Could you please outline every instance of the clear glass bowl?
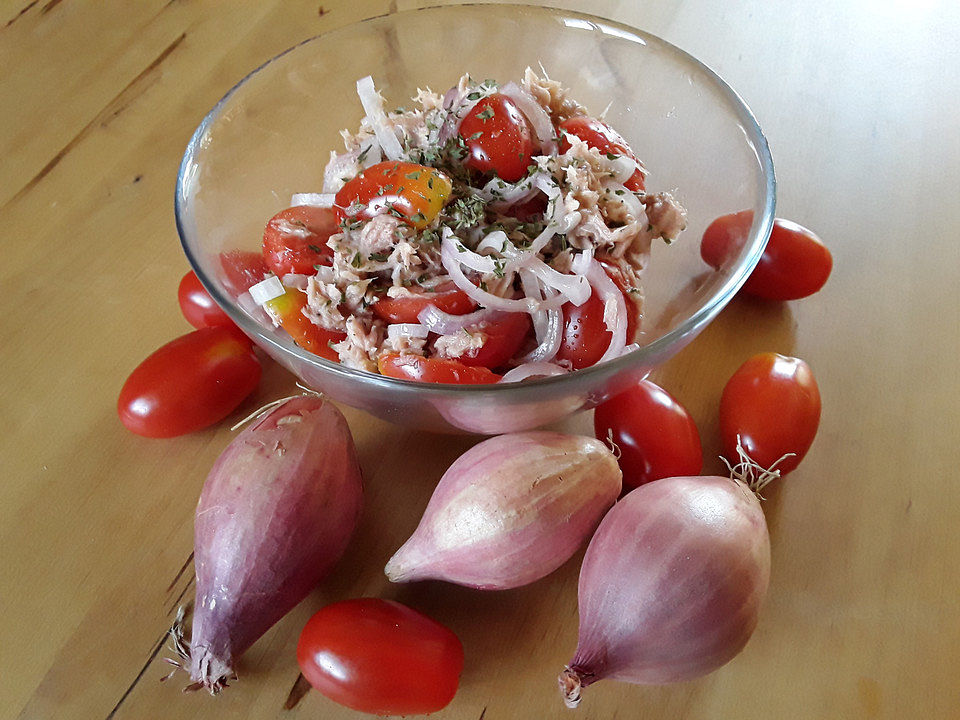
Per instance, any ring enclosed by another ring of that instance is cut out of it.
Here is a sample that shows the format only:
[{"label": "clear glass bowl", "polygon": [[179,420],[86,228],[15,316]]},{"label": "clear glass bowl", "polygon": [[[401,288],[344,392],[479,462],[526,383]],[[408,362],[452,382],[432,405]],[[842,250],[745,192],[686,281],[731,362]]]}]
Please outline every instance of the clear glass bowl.
[{"label": "clear glass bowl", "polygon": [[[492,434],[533,428],[594,405],[643,377],[691,341],[733,296],[758,261],[771,228],[775,202],[774,170],[767,143],[749,108],[727,84],[698,60],[653,35],[610,21],[570,11],[515,5],[464,5],[410,11],[369,19],[306,41],[271,60],[242,80],[209,112],[193,136],[182,161],[176,191],[177,222],[184,250],[199,278],[219,304],[262,349],[306,383],[334,399],[393,422],[429,430]],[[648,188],[671,191],[688,210],[688,228],[671,247],[656,241],[644,279],[645,301],[639,349],[612,362],[557,377],[504,385],[464,386],[417,384],[350,369],[300,350],[284,332],[260,324],[238,306],[224,285],[219,253],[233,249],[258,250],[265,221],[288,204],[292,193],[319,191],[330,150],[342,151],[340,128],[356,129],[363,114],[355,92],[355,80],[370,73],[391,107],[405,104],[420,86],[443,92],[464,73],[505,82],[520,79],[525,67],[541,65],[595,114],[610,106],[605,119],[625,137],[649,170]],[[699,257],[699,240],[706,226],[720,214],[753,209],[754,222],[739,254],[716,272]]]}]

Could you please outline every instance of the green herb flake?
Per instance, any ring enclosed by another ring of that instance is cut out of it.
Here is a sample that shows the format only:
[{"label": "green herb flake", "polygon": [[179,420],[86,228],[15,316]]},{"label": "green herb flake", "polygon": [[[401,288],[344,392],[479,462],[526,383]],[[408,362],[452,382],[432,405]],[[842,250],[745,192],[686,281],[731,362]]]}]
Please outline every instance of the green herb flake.
[{"label": "green herb flake", "polygon": [[353,267],[358,268],[362,266],[362,260],[359,252],[357,252],[352,259],[351,264]]},{"label": "green herb flake", "polygon": [[615,160],[620,159],[621,155],[613,153],[608,152],[605,157],[609,160]]},{"label": "green herb flake", "polygon": [[492,107],[488,106],[474,116],[485,122],[485,121],[490,119],[494,117],[494,111]]},{"label": "green herb flake", "polygon": [[375,262],[386,262],[390,257],[389,253],[372,253],[368,255],[368,260]]},{"label": "green herb flake", "polygon": [[313,244],[309,244],[307,248],[318,254],[322,252],[321,248],[318,246]]},{"label": "green herb flake", "polygon": [[420,178],[421,176],[421,170],[417,170],[412,172],[405,175],[405,177],[412,180],[416,180]]}]

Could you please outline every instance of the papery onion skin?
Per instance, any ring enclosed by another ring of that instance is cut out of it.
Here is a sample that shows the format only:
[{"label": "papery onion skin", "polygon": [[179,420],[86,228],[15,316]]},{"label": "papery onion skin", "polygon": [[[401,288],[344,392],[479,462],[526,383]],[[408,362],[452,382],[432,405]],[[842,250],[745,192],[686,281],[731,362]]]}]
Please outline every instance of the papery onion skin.
[{"label": "papery onion skin", "polygon": [[744,647],[757,624],[759,609],[767,591],[770,573],[770,542],[764,515],[755,494],[742,482],[725,477],[672,477],[648,483],[628,493],[603,519],[587,549],[580,574],[578,596],[580,619],[578,649],[558,681],[567,706],[577,706],[582,688],[604,678],[639,684],[660,684],[692,679],[709,673],[729,661]]},{"label": "papery onion skin", "polygon": [[239,434],[217,459],[205,483],[195,515],[195,561],[197,584],[190,655],[192,680],[216,694],[233,674],[234,661],[267,630],[309,594],[342,555],[357,523],[362,503],[362,482],[359,464],[346,420],[335,406],[321,398],[309,396],[292,398]]},{"label": "papery onion skin", "polygon": [[587,437],[548,432],[526,432],[494,437],[479,443],[455,461],[440,480],[416,531],[388,562],[384,572],[394,583],[433,578],[480,589],[507,589],[532,583],[558,568],[584,543],[621,491],[622,476],[612,452],[601,442]]}]

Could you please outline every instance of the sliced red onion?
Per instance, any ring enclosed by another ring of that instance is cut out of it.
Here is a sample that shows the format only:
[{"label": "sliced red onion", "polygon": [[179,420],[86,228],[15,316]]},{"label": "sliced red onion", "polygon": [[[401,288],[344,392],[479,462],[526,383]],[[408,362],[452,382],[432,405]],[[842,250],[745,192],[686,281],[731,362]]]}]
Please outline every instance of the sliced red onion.
[{"label": "sliced red onion", "polygon": [[499,92],[511,98],[529,121],[540,143],[542,154],[547,155],[552,155],[556,153],[556,131],[548,113],[530,94],[513,82],[508,82]]},{"label": "sliced red onion", "polygon": [[478,195],[493,205],[495,209],[505,207],[528,200],[540,190],[535,183],[542,173],[534,173],[514,183],[509,183],[499,178],[493,178],[477,191]]},{"label": "sliced red onion", "polygon": [[421,325],[430,331],[439,335],[450,335],[472,326],[485,322],[496,320],[502,313],[496,310],[484,309],[463,315],[453,315],[442,311],[432,304],[425,307],[418,315],[418,319]]},{"label": "sliced red onion", "polygon": [[565,374],[569,371],[555,364],[547,362],[528,362],[511,369],[502,376],[500,383],[518,382],[533,377],[546,377]]},{"label": "sliced red onion", "polygon": [[388,123],[383,109],[382,100],[376,90],[371,76],[367,76],[357,81],[357,92],[367,118],[387,159],[397,161],[404,158],[402,146],[393,129]]},{"label": "sliced red onion", "polygon": [[335,193],[297,193],[292,195],[291,200],[291,206],[306,206],[322,208],[329,208],[333,206],[335,199]]},{"label": "sliced red onion", "polygon": [[388,325],[387,330],[388,339],[394,340],[401,337],[427,338],[429,333],[429,329],[420,324],[412,323],[397,323]]},{"label": "sliced red onion", "polygon": [[582,252],[574,256],[571,262],[571,270],[576,273],[582,275],[586,275],[588,272],[593,260],[594,249],[593,247],[589,247]]},{"label": "sliced red onion", "polygon": [[286,290],[280,279],[275,276],[270,276],[264,280],[250,287],[249,292],[251,297],[259,306],[269,301],[285,294]]},{"label": "sliced red onion", "polygon": [[441,246],[441,261],[452,281],[473,300],[486,308],[511,312],[534,312],[538,306],[537,301],[528,298],[516,299],[503,298],[482,290],[472,283],[465,275],[461,267],[459,257],[464,254],[457,251],[455,235],[445,226]]},{"label": "sliced red onion", "polygon": [[297,289],[306,292],[309,276],[302,274],[287,273],[282,279],[282,283],[285,287]]},{"label": "sliced red onion", "polygon": [[597,362],[598,364],[619,357],[622,353],[626,345],[626,331],[627,325],[626,302],[620,290],[597,261],[593,260],[586,276],[604,304],[604,321],[612,335],[610,343],[606,351]]},{"label": "sliced red onion", "polygon": [[556,290],[574,305],[581,306],[590,298],[592,291],[590,283],[584,275],[560,273],[537,257],[527,253],[523,267],[532,271],[543,284]]},{"label": "sliced red onion", "polygon": [[612,158],[605,155],[601,154],[600,159],[600,167],[611,175],[612,179],[622,183],[629,179],[639,167],[637,161],[630,157],[622,154],[616,155]]},{"label": "sliced red onion", "polygon": [[[563,315],[559,308],[555,307],[546,309],[542,308],[531,315],[538,345],[520,359],[525,363],[540,362],[547,362],[553,359],[559,350],[562,341]],[[534,274],[529,269],[523,269],[519,272],[524,293],[527,297],[539,299],[553,295],[555,291],[542,286]]]},{"label": "sliced red onion", "polygon": [[359,151],[355,150],[350,152],[341,154],[331,153],[331,157],[325,168],[323,188],[324,193],[336,193],[342,188],[347,180],[357,174]]}]

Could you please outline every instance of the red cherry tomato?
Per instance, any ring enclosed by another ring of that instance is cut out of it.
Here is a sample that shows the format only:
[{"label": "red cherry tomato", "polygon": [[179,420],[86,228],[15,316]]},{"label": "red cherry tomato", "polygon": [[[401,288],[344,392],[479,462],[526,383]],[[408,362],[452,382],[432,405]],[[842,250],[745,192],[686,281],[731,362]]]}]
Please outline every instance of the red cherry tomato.
[{"label": "red cherry tomato", "polygon": [[[814,294],[822,288],[831,273],[833,261],[831,253],[813,232],[793,222],[777,218],[765,249],[758,264],[741,289],[744,293],[765,299],[781,301],[799,299]],[[719,268],[740,252],[753,220],[753,211],[743,211],[718,218],[705,230],[701,245],[701,256],[712,267]]]},{"label": "red cherry tomato", "polygon": [[504,212],[508,216],[513,217],[523,222],[527,222],[542,219],[548,204],[547,197],[542,193],[538,193],[530,199],[507,208]]},{"label": "red cherry tomato", "polygon": [[[559,150],[561,154],[567,152],[572,145],[563,133],[568,133],[577,137],[591,147],[605,153],[624,155],[640,163],[638,159],[624,138],[612,128],[601,121],[585,116],[575,116],[561,122],[559,128],[561,135]],[[634,191],[644,191],[644,173],[638,168],[624,184],[627,189]]]},{"label": "red cherry tomato", "polygon": [[333,209],[304,206],[295,206],[281,211],[268,221],[263,236],[263,254],[266,264],[279,277],[289,273],[313,275],[317,265],[331,265],[333,252],[326,243],[331,235],[339,232],[338,219]]},{"label": "red cherry tomato", "polygon": [[395,213],[415,228],[421,229],[429,225],[442,209],[453,188],[448,177],[437,169],[412,163],[388,161],[367,168],[345,184],[334,198],[339,221],[354,217],[367,220],[387,210]]},{"label": "red cherry tomato", "polygon": [[720,429],[723,451],[729,461],[737,462],[737,437],[750,458],[766,469],[789,452],[795,454],[777,465],[783,475],[792,471],[804,457],[816,435],[821,411],[821,401],[818,386],[809,366],[802,360],[773,353],[762,353],[749,358],[726,383],[720,402]]},{"label": "red cherry tomato", "polygon": [[184,316],[191,325],[196,328],[209,327],[221,325],[233,326],[233,322],[214,300],[200,282],[194,271],[190,270],[184,275],[178,287],[178,299],[181,310]]},{"label": "red cherry tomato", "polygon": [[297,649],[297,659],[303,675],[314,688],[331,700],[358,711],[379,715],[416,715],[434,712],[448,705],[456,693],[464,659],[462,644],[452,631],[428,617],[397,602],[375,598],[361,598],[338,602],[324,607],[309,620],[301,633]]},{"label": "red cherry tomato", "polygon": [[390,377],[421,382],[447,384],[494,384],[502,378],[485,367],[474,367],[455,360],[439,358],[427,358],[415,355],[403,355],[396,353],[385,353],[378,358],[378,367],[381,374]]},{"label": "red cherry tomato", "polygon": [[163,346],[148,357],[131,373],[120,392],[117,408],[121,421],[126,428],[139,435],[158,438],[178,436],[210,426],[230,414],[257,386],[261,373],[261,367],[248,341],[238,329],[219,326],[196,330]]},{"label": "red cherry tomato", "polygon": [[345,333],[325,329],[315,324],[301,312],[306,305],[306,294],[294,289],[287,289],[285,294],[264,303],[263,307],[287,332],[299,346],[307,351],[335,362],[339,362],[339,355],[330,347],[330,343],[337,343],[347,338]]},{"label": "red cherry tomato", "polygon": [[262,281],[269,271],[263,257],[262,253],[248,251],[232,250],[220,254],[219,258],[223,271],[223,283],[235,297],[246,291],[252,286]]},{"label": "red cherry tomato", "polygon": [[495,173],[505,181],[515,182],[524,177],[531,162],[535,148],[532,131],[526,118],[511,98],[505,95],[496,93],[480,100],[462,120],[458,134],[465,142],[469,155],[465,162],[467,166],[481,173]]},{"label": "red cherry tomato", "polygon": [[[575,369],[588,367],[596,363],[608,349],[612,336],[604,321],[604,304],[594,292],[589,299],[580,307],[566,302],[562,307],[564,324],[560,349],[557,354],[557,359],[570,361]],[[639,317],[638,306],[629,296],[622,278],[615,269],[605,265],[604,269],[617,285],[625,299],[627,314],[627,343],[631,342],[635,335]]]},{"label": "red cherry tomato", "polygon": [[470,366],[480,366],[491,369],[501,367],[515,355],[532,329],[532,325],[529,314],[522,312],[517,313],[505,313],[470,330],[476,329],[486,334],[487,338],[482,347],[469,351],[456,359],[461,363]]},{"label": "red cherry tomato", "polygon": [[471,312],[476,308],[476,304],[470,297],[451,282],[438,287],[436,292],[424,292],[415,296],[406,296],[394,298],[382,295],[372,307],[374,314],[389,323],[419,323],[418,317],[420,312],[429,305],[433,305],[443,312],[453,315],[463,315]]},{"label": "red cherry tomato", "polygon": [[686,409],[669,393],[651,381],[645,380],[596,407],[594,418],[595,436],[602,441],[610,436],[620,449],[619,463],[623,474],[624,486],[632,488],[661,478],[698,475],[702,468],[702,449],[697,427]]}]

